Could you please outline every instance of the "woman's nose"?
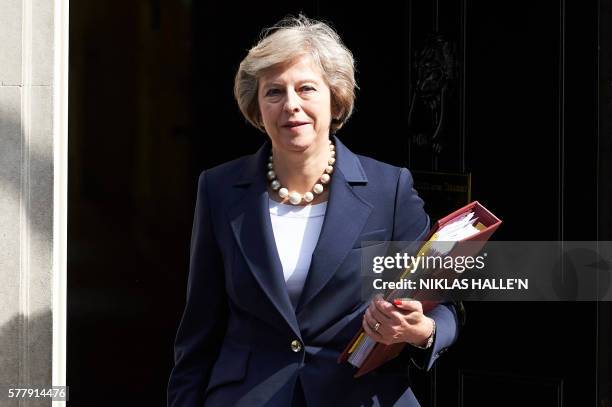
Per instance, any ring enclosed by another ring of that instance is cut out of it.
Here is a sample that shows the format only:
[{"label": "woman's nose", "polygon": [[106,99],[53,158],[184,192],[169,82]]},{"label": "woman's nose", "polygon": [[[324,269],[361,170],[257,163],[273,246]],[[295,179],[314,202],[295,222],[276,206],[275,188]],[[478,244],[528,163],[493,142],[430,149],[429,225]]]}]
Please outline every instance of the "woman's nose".
[{"label": "woman's nose", "polygon": [[291,113],[296,112],[300,110],[299,96],[293,91],[288,91],[287,94],[284,107],[287,112]]}]

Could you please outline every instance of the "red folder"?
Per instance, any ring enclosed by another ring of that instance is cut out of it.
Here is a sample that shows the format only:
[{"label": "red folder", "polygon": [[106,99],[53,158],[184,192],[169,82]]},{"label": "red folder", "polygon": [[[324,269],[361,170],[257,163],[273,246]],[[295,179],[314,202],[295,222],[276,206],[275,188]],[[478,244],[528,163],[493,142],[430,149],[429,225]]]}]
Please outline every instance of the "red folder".
[{"label": "red folder", "polygon": [[[482,242],[482,244],[470,245],[470,250],[474,253],[468,253],[462,252],[461,255],[472,255],[480,251],[486,242],[502,222],[486,208],[477,201],[473,201],[436,222],[426,237],[425,242],[429,241],[435,233],[451,221],[465,213],[473,211],[475,216],[482,225],[479,232],[462,241],[469,241]],[[407,343],[397,343],[390,345],[385,345],[381,343],[377,343],[354,375],[355,378],[360,377],[399,355]],[[346,362],[350,355],[354,347],[355,343],[362,335],[366,335],[364,330],[361,327],[356,334],[346,347],[338,359],[338,363]],[[438,304],[433,301],[422,301],[424,313],[429,311]],[[451,250],[448,256],[455,256],[459,254],[455,250]],[[385,296],[387,300],[392,294],[392,292]],[[422,244],[418,251],[419,253],[425,244]]]}]

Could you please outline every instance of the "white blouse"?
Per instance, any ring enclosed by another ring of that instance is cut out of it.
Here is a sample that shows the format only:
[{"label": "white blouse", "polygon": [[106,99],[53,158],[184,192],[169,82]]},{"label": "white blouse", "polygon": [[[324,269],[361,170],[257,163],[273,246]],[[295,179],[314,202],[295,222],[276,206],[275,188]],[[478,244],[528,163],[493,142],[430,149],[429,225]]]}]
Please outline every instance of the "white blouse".
[{"label": "white blouse", "polygon": [[327,202],[313,205],[299,206],[279,203],[269,198],[269,210],[276,246],[282,266],[289,296],[295,309],[304,285],[311,261],[313,251],[318,241],[326,210]]}]

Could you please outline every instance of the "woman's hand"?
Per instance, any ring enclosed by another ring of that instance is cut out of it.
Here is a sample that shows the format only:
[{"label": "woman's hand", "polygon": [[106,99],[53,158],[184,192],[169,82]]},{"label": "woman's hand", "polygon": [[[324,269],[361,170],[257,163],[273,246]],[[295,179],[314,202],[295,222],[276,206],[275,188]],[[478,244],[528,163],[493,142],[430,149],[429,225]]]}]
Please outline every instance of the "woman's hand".
[{"label": "woman's hand", "polygon": [[414,300],[396,300],[393,304],[385,300],[378,294],[372,301],[364,316],[362,324],[365,331],[369,336],[378,342],[388,345],[395,343],[404,342],[419,346],[425,345],[433,330],[433,320],[423,314],[423,310],[421,302]]}]

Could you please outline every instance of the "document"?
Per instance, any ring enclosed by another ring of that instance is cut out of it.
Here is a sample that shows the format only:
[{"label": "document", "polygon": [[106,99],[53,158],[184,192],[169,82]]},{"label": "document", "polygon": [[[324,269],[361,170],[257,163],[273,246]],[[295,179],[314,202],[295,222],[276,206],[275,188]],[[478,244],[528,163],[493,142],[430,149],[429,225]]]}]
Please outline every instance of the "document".
[{"label": "document", "polygon": [[[426,240],[417,251],[417,256],[433,255],[444,256],[448,255],[452,256],[452,251],[457,242],[470,241],[487,241],[502,222],[476,200],[452,213],[437,222],[431,230]],[[338,363],[347,362],[358,368],[354,377],[358,377],[374,369],[398,355],[407,344],[401,343],[386,345],[377,342],[366,334],[361,327],[339,358]],[[404,290],[394,290],[386,294],[385,299],[391,302],[397,298],[402,298]],[[436,306],[436,302],[428,301],[423,301],[423,310],[425,314]],[[411,267],[407,267],[401,274],[399,279],[405,278],[412,272]]]}]

